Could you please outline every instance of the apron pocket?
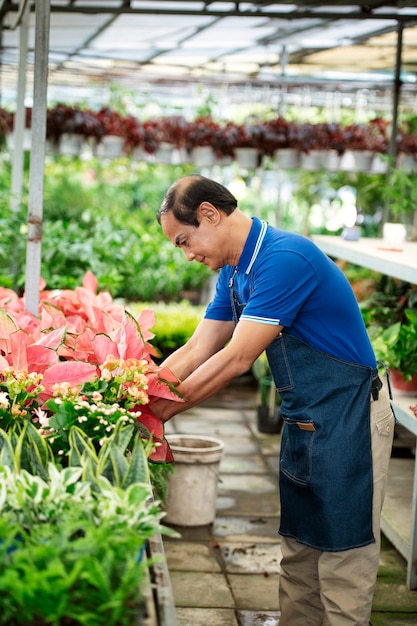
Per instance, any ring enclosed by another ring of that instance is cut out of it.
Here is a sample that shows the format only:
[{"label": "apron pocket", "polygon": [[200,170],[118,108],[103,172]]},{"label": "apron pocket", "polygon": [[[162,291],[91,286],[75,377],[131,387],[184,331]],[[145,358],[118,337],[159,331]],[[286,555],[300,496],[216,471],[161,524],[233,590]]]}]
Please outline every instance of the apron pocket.
[{"label": "apron pocket", "polygon": [[311,479],[312,467],[312,451],[315,434],[315,428],[313,422],[286,422],[285,430],[286,432],[286,439],[281,454],[280,467],[283,474],[289,479],[299,485],[307,485]]}]

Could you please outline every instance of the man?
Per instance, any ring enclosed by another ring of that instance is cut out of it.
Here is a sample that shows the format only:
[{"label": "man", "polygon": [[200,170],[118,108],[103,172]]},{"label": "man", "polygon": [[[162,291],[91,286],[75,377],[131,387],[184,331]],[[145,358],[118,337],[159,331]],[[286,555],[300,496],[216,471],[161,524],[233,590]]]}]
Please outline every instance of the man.
[{"label": "man", "polygon": [[181,380],[178,389],[186,400],[184,404],[158,399],[151,406],[152,411],[164,421],[210,397],[248,369],[262,352],[266,351],[276,387],[281,397],[281,413],[285,422],[281,441],[280,478],[282,556],[279,597],[281,614],[280,626],[368,626],[371,612],[373,592],[379,563],[380,517],[393,436],[394,420],[388,397],[378,376],[375,359],[354,294],[342,271],[307,238],[271,227],[256,218],[250,218],[237,208],[237,201],[225,187],[204,177],[193,175],[177,180],[167,192],[158,213],[158,219],[164,232],[174,245],[183,249],[186,257],[220,271],[215,295],[192,338],[164,362]]}]

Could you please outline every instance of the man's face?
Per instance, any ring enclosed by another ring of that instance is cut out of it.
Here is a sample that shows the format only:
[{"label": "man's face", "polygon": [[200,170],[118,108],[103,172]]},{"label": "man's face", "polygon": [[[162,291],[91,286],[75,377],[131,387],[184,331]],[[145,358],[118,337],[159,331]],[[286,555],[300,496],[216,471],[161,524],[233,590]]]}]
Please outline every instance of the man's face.
[{"label": "man's face", "polygon": [[216,223],[211,220],[209,215],[199,214],[200,223],[198,227],[183,224],[176,219],[171,210],[161,216],[161,226],[164,233],[176,247],[180,247],[184,252],[189,262],[194,260],[207,266],[213,270],[219,269],[225,265],[225,256],[219,241],[219,237],[216,227]]}]

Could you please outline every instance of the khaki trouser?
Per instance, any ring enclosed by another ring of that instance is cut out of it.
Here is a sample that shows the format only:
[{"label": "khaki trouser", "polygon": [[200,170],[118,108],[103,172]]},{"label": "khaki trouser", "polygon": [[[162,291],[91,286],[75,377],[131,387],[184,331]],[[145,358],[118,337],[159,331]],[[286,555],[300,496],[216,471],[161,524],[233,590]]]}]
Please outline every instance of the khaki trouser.
[{"label": "khaki trouser", "polygon": [[394,419],[387,394],[384,387],[380,392],[378,401],[371,401],[371,428],[373,471],[373,532],[377,542],[367,546],[339,552],[324,552],[302,545],[292,538],[282,537],[282,555],[279,597],[281,616],[278,626],[369,626],[374,589],[379,565],[380,543],[380,519],[385,490],[394,429]]}]

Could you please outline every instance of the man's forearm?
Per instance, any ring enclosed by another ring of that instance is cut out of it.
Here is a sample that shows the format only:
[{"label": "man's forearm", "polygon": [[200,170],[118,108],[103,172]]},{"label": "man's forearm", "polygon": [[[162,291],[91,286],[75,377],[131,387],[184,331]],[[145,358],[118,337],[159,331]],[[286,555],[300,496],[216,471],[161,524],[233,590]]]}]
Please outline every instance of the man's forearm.
[{"label": "man's forearm", "polygon": [[[159,399],[152,403],[151,409],[162,421],[166,421],[175,415],[201,403],[228,385],[233,379],[246,371],[251,365],[238,359],[228,357],[227,353],[229,349],[225,348],[202,364],[179,384],[177,389],[185,399],[185,403]],[[177,371],[173,370],[176,375]]]}]

